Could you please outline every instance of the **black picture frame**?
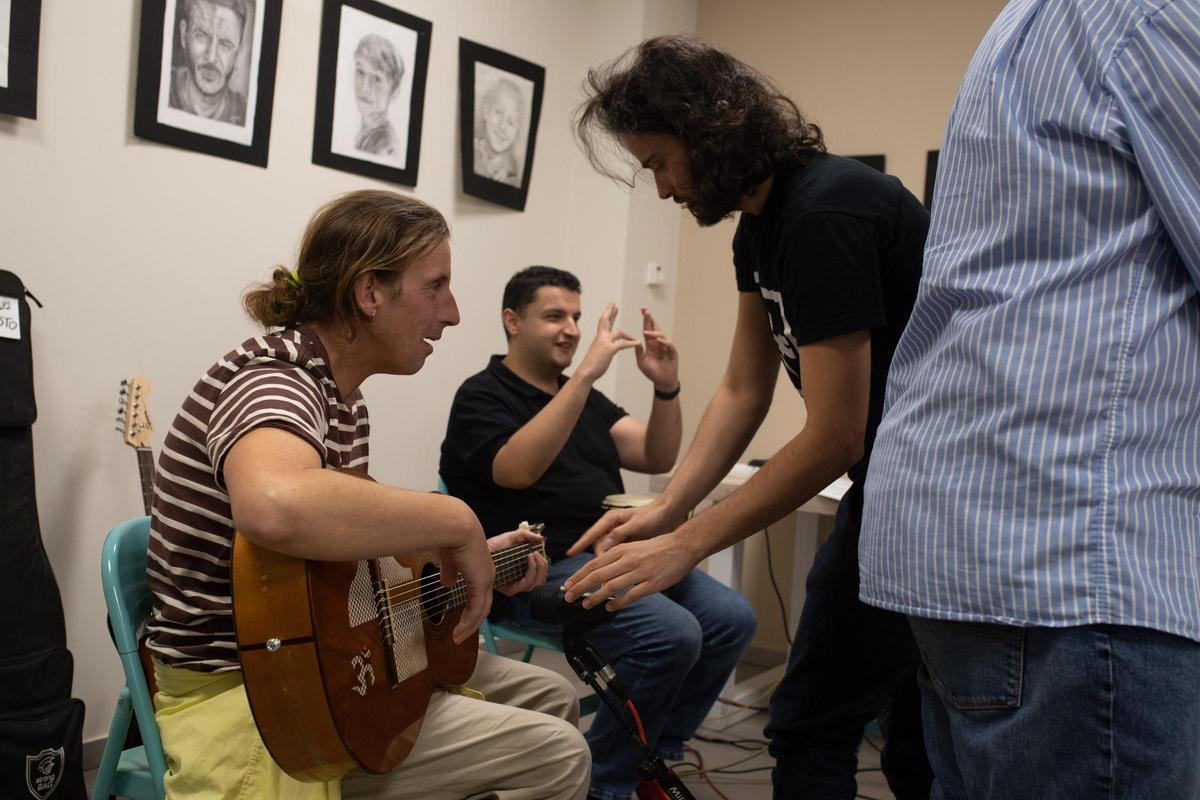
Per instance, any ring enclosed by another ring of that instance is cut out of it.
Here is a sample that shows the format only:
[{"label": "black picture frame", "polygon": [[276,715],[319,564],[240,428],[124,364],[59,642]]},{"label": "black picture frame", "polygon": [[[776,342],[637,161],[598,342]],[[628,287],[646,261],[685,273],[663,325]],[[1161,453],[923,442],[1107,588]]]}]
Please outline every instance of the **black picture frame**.
[{"label": "black picture frame", "polygon": [[886,156],[882,154],[873,154],[871,155],[858,155],[848,156],[852,159],[871,167],[881,173],[886,173]]},{"label": "black picture frame", "polygon": [[934,194],[935,182],[939,154],[939,150],[932,150],[927,151],[925,183],[924,190],[924,204],[927,209],[931,211]]},{"label": "black picture frame", "polygon": [[37,103],[38,56],[39,48],[41,0],[12,0],[7,27],[8,31],[7,41],[0,43],[0,58],[7,50],[7,61],[1,65],[4,86],[0,86],[0,114],[36,119]]},{"label": "black picture frame", "polygon": [[[537,133],[545,86],[545,68],[521,58],[460,37],[459,46],[460,119],[462,186],[463,193],[523,212],[528,197]],[[486,105],[500,114],[509,111],[508,122],[492,128],[482,111]],[[514,116],[519,117],[516,133],[509,138],[505,131]],[[493,147],[497,137],[508,144]],[[498,107],[505,101],[507,108]]]},{"label": "black picture frame", "polygon": [[[426,84],[433,23],[372,0],[324,0],[320,42],[312,158],[312,163],[368,177],[413,187],[417,186]],[[367,107],[357,96],[360,78],[367,96],[374,98],[375,108]]]},{"label": "black picture frame", "polygon": [[[246,13],[234,63],[222,80],[221,90],[205,96],[219,95],[213,118],[188,106],[187,90],[198,83],[181,27],[187,8],[185,0],[142,0],[134,123],[135,136],[160,143],[262,167],[267,167],[282,5],[282,0],[240,0],[240,8]],[[169,56],[163,52],[167,23],[173,27],[169,34],[172,46]],[[215,68],[203,61],[199,67],[211,75]],[[236,90],[244,85],[244,93]]]}]

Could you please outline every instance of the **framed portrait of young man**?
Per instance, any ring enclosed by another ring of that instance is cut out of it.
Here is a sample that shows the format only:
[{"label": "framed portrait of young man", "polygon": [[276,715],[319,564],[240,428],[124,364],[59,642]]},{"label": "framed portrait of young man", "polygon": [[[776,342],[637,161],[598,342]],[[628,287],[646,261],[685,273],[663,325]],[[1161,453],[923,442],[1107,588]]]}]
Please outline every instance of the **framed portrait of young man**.
[{"label": "framed portrait of young man", "polygon": [[10,115],[36,119],[38,58],[41,0],[0,0],[0,114]]},{"label": "framed portrait of young man", "polygon": [[463,192],[523,212],[527,200],[545,81],[545,68],[515,56],[465,39],[459,39],[459,55],[462,180]]},{"label": "framed portrait of young man", "polygon": [[371,0],[324,0],[322,20],[312,158],[316,164],[412,187],[417,185],[424,100],[433,23]]},{"label": "framed portrait of young man", "polygon": [[141,138],[264,167],[267,163],[282,0],[142,0],[134,132]]}]

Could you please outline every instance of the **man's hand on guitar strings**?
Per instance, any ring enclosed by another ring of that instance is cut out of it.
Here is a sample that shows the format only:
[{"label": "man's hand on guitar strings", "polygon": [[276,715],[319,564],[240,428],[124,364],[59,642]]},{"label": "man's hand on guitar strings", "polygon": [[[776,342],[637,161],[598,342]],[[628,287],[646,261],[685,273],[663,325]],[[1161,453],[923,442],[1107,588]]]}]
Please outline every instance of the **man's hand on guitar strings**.
[{"label": "man's hand on guitar strings", "polygon": [[469,637],[475,635],[490,610],[494,578],[493,561],[481,529],[477,535],[471,535],[459,546],[441,548],[438,552],[442,584],[448,588],[455,586],[460,576],[466,583],[467,597],[462,616],[451,634],[454,642],[460,644]]},{"label": "man's hand on guitar strings", "polygon": [[[549,564],[542,548],[528,555],[525,574],[518,580],[505,585],[496,585],[496,590],[506,595],[510,596],[527,591],[545,582]],[[491,553],[526,542],[541,545],[544,541],[544,537],[528,529],[518,529],[488,539],[488,546]]]}]

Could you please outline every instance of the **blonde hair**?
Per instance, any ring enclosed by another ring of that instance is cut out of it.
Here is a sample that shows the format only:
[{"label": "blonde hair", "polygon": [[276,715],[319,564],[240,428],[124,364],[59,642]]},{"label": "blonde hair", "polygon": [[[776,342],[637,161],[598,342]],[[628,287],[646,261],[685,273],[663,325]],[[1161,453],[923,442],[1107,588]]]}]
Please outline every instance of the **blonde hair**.
[{"label": "blonde hair", "polygon": [[448,225],[440,212],[417,199],[382,190],[362,190],[341,195],[320,208],[309,223],[303,237],[294,274],[281,265],[275,268],[271,280],[251,288],[243,297],[243,306],[250,316],[265,327],[293,327],[302,323],[334,324],[348,339],[353,339],[358,322],[368,319],[355,302],[354,285],[359,276],[374,271],[381,284],[398,287],[398,280],[409,264],[425,255],[450,236]]}]

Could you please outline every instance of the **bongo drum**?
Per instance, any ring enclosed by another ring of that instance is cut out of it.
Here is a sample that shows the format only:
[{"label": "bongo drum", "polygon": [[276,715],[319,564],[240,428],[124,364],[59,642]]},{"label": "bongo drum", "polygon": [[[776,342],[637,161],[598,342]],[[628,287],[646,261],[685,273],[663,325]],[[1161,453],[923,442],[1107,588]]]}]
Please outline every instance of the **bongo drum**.
[{"label": "bongo drum", "polygon": [[657,499],[659,495],[655,493],[623,493],[606,496],[601,503],[601,507],[605,510],[621,508],[636,508],[645,506]]}]

